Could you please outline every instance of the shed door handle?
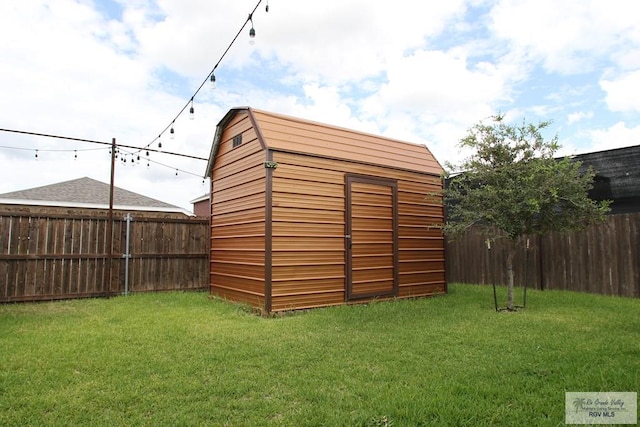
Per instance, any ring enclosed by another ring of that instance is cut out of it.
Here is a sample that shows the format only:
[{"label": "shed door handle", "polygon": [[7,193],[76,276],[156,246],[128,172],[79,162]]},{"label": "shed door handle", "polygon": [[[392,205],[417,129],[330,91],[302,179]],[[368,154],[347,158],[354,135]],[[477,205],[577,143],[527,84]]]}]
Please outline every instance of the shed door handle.
[{"label": "shed door handle", "polygon": [[349,235],[345,235],[346,240],[347,238],[348,244],[348,249],[351,249],[352,245],[351,235],[347,234]]}]

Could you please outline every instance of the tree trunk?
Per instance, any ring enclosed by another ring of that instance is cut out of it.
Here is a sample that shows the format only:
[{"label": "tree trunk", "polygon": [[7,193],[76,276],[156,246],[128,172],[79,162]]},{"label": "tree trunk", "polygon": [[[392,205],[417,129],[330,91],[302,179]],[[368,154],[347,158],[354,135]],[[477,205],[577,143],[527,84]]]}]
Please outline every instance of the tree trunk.
[{"label": "tree trunk", "polygon": [[509,256],[507,259],[507,290],[508,296],[507,305],[507,309],[511,311],[514,310],[514,283],[513,262],[513,257]]},{"label": "tree trunk", "polygon": [[514,280],[513,261],[518,243],[519,245],[520,237],[515,239],[511,239],[508,246],[508,253],[506,258],[507,278],[507,308],[510,312],[514,310]]}]

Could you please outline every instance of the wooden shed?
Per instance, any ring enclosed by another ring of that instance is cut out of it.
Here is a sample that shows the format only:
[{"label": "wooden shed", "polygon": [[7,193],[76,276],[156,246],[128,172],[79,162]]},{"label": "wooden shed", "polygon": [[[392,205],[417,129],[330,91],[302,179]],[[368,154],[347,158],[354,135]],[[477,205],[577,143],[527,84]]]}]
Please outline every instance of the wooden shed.
[{"label": "wooden shed", "polygon": [[427,296],[446,293],[444,239],[437,225],[443,222],[442,199],[432,194],[442,189],[442,168],[426,147],[273,113],[243,107],[231,109],[217,125],[206,173],[211,177],[211,225],[210,288],[212,294],[249,304],[267,312],[333,305],[382,298]]}]

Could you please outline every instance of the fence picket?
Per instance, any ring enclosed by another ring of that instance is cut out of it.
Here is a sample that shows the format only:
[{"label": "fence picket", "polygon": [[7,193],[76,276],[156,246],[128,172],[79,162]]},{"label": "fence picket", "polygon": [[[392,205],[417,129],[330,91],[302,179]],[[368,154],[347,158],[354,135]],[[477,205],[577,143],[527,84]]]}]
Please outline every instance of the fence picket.
[{"label": "fence picket", "polygon": [[[0,212],[0,302],[48,300],[100,296],[105,294],[107,274],[107,217],[103,212],[92,214],[31,213],[25,212]],[[208,242],[209,230],[207,219],[198,218],[176,218],[161,214],[157,218],[147,213],[131,223],[131,254],[129,291],[134,292],[165,290],[195,290],[206,289],[209,284]],[[112,293],[124,292],[124,247],[126,239],[124,219],[116,216],[114,221]]]},{"label": "fence picket", "polygon": [[[604,223],[592,226],[580,232],[564,233],[553,233],[543,236],[530,238],[530,246],[526,269],[529,287],[537,289],[561,289],[585,292],[632,297],[640,297],[640,237],[639,232],[640,212],[626,214],[608,215]],[[477,232],[471,231],[456,241],[447,241],[446,255],[447,282],[486,283],[495,280],[496,284],[506,284],[506,271],[504,267],[506,242],[502,241],[493,242],[490,254],[483,242],[485,238]],[[514,259],[514,283],[521,286],[524,282],[524,248],[519,248]]]}]

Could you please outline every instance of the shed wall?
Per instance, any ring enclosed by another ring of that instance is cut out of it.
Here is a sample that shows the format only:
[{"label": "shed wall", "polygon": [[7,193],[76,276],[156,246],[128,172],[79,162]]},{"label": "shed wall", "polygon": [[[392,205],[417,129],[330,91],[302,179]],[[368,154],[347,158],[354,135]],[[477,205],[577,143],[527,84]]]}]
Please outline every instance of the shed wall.
[{"label": "shed wall", "polygon": [[[222,297],[251,304],[257,306],[264,306],[265,292],[265,191],[266,176],[264,166],[265,154],[247,113],[242,113],[235,116],[228,124],[222,134],[212,173],[210,277],[211,292]],[[233,148],[233,138],[238,135],[242,135],[242,145]]]},{"label": "shed wall", "polygon": [[444,240],[441,232],[432,226],[443,222],[442,199],[428,194],[441,190],[442,183],[439,176],[315,156],[274,151],[273,160],[279,164],[273,175],[272,200],[272,292],[271,309],[275,311],[341,304],[345,302],[345,175],[354,174],[397,180],[398,201],[399,297],[425,296],[444,293],[446,289],[444,262]]}]

